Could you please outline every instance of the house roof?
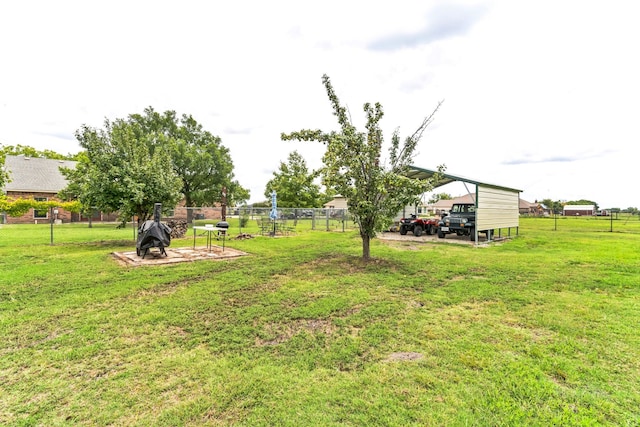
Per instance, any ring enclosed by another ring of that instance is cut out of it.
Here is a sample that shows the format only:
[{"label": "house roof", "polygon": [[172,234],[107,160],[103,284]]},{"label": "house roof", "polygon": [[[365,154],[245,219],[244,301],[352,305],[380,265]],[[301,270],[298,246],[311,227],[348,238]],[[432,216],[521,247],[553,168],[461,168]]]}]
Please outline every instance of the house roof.
[{"label": "house roof", "polygon": [[469,193],[464,195],[460,196],[450,199],[441,199],[432,206],[437,209],[451,209],[452,205],[458,203],[474,203],[473,197]]},{"label": "house roof", "polygon": [[19,156],[6,156],[5,161],[5,167],[9,175],[9,181],[3,189],[5,193],[9,191],[32,192],[56,193],[67,186],[67,181],[60,171],[59,167],[75,168],[77,162],[73,161],[38,158]]},{"label": "house roof", "polygon": [[[435,188],[457,181],[488,187],[521,193],[522,190],[507,187],[478,181],[463,177],[444,173],[440,173],[440,178],[436,183],[434,187]],[[409,166],[409,170],[406,176],[415,179],[428,179],[439,173],[436,171],[415,166]]]},{"label": "house roof", "polygon": [[519,208],[523,209],[524,208],[538,207],[538,203],[532,203],[527,201],[523,199],[519,199]]}]

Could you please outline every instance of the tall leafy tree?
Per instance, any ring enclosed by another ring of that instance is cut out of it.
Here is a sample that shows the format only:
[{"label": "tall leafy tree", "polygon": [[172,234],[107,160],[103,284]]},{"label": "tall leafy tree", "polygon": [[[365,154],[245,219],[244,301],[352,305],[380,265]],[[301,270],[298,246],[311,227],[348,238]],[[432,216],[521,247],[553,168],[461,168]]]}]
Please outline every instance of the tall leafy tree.
[{"label": "tall leafy tree", "polygon": [[317,174],[309,171],[305,160],[296,150],[289,154],[287,163],[281,162],[277,171],[273,171],[273,178],[266,184],[266,188],[264,194],[268,200],[271,196],[271,191],[276,190],[278,201],[278,205],[282,207],[316,208],[320,207],[330,199],[321,190],[320,185],[314,183]]},{"label": "tall leafy tree", "polygon": [[[81,151],[76,157],[76,168],[72,169],[64,167],[60,168],[61,173],[65,176],[68,182],[66,187],[58,192],[57,196],[62,200],[70,201],[75,200],[80,201],[80,212],[91,218],[91,214],[98,204],[96,197],[96,193],[92,190],[92,179],[90,173],[90,162],[86,151]],[[91,219],[89,219],[89,226],[91,226]]]},{"label": "tall leafy tree", "polygon": [[249,191],[241,186],[234,178],[233,164],[229,150],[221,144],[221,139],[207,131],[191,116],[185,114],[179,119],[174,111],[167,111],[161,114],[148,107],[142,115],[136,114],[130,116],[131,120],[137,124],[141,139],[146,135],[157,135],[152,145],[156,147],[161,146],[170,153],[173,170],[181,178],[181,192],[184,197],[186,206],[211,206],[222,201],[225,196],[227,204],[233,204],[247,200],[249,196]]},{"label": "tall leafy tree", "polygon": [[380,230],[389,225],[393,217],[405,206],[416,201],[421,193],[431,190],[437,177],[423,181],[406,178],[405,174],[414,156],[416,147],[427,127],[431,122],[440,105],[428,116],[422,122],[416,131],[402,142],[397,130],[393,133],[389,150],[389,161],[388,166],[381,158],[383,135],[379,123],[383,116],[382,106],[378,103],[372,106],[369,102],[363,106],[366,117],[366,132],[359,132],[352,123],[345,107],[341,105],[328,76],[324,75],[322,79],[334,113],[340,126],[340,131],[326,132],[319,130],[305,130],[281,135],[282,140],[321,141],[326,147],[321,172],[324,184],[347,198],[349,211],[359,226],[360,235],[362,239],[363,259],[368,260],[370,256],[370,241]]},{"label": "tall leafy tree", "polygon": [[82,148],[86,150],[86,157],[82,156],[75,170],[65,170],[65,174],[70,182],[65,194],[74,194],[85,208],[94,206],[101,210],[110,211],[118,211],[122,221],[136,215],[141,222],[152,217],[153,205],[158,202],[166,206],[174,207],[180,197],[181,180],[173,170],[170,156],[166,150],[156,149],[164,137],[155,133],[147,134],[141,133],[138,125],[132,120],[117,119],[113,122],[105,120],[104,129],[95,129],[84,125],[75,134]]}]

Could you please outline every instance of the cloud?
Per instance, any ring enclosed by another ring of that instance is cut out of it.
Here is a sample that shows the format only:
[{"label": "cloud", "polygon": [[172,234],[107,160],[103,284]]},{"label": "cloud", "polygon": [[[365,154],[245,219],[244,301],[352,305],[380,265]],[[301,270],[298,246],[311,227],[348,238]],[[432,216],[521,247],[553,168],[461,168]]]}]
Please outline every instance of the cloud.
[{"label": "cloud", "polygon": [[500,164],[507,165],[517,165],[543,163],[566,163],[601,157],[613,153],[613,150],[605,150],[597,152],[590,152],[578,153],[571,155],[565,155],[559,154],[544,156],[526,155],[522,157],[505,160]]},{"label": "cloud", "polygon": [[465,34],[481,19],[486,12],[486,7],[478,5],[441,4],[431,9],[426,16],[425,26],[417,31],[392,34],[379,38],[368,45],[369,49],[376,51],[393,51],[405,48],[413,48],[423,45],[427,45],[437,41]]},{"label": "cloud", "polygon": [[224,133],[232,135],[248,135],[252,133],[253,132],[255,128],[251,127],[239,128],[228,127],[224,128]]},{"label": "cloud", "polygon": [[48,137],[56,138],[65,140],[74,141],[75,141],[75,137],[73,132],[66,132],[62,131],[58,132],[40,132],[36,131],[35,134],[42,135]]}]

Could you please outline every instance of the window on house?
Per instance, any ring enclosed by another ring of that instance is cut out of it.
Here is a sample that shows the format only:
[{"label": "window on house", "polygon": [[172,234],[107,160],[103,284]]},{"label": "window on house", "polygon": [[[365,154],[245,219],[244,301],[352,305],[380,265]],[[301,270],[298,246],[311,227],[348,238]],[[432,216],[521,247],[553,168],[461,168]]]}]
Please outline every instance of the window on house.
[{"label": "window on house", "polygon": [[[46,209],[42,210],[38,210],[34,209],[34,218],[37,219],[46,219],[48,216],[48,212]],[[45,202],[49,199],[41,197],[40,197],[34,197],[35,201],[41,202]]]}]

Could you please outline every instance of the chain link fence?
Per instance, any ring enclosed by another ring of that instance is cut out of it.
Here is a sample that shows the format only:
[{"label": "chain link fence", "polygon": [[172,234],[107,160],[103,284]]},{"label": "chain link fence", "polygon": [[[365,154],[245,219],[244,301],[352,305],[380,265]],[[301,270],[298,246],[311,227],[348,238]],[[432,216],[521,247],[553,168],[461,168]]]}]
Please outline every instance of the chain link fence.
[{"label": "chain link fence", "polygon": [[191,226],[195,225],[214,224],[223,220],[228,221],[231,232],[264,234],[269,232],[269,227],[276,225],[288,233],[305,230],[330,231],[344,232],[357,228],[347,209],[323,208],[278,208],[275,220],[271,218],[271,207],[228,207],[224,213],[222,207],[178,207],[164,214],[163,219],[185,220]]},{"label": "chain link fence", "polygon": [[549,217],[528,217],[527,220],[540,224],[547,224],[552,230],[573,231],[615,232],[630,233],[640,233],[640,215],[621,212],[615,212],[610,215],[604,216],[567,216],[552,213]]},{"label": "chain link fence", "polygon": [[[270,218],[271,208],[229,207],[224,213],[221,207],[178,207],[163,213],[160,220],[174,229],[179,227],[183,234],[171,238],[190,237],[194,226],[215,225],[223,219],[229,223],[228,234],[233,237],[244,234],[272,236],[277,235],[294,235],[299,232],[313,230],[320,231],[343,232],[354,230],[357,226],[346,209],[279,208],[275,219]],[[33,224],[18,224],[0,225],[0,247],[7,245],[24,244],[26,235],[29,242],[56,244],[78,242],[131,240],[136,242],[139,225],[135,217],[124,223],[115,220],[60,223],[54,221],[52,214],[47,223]],[[80,228],[86,231],[79,232]]]}]

